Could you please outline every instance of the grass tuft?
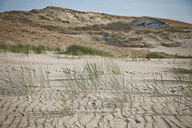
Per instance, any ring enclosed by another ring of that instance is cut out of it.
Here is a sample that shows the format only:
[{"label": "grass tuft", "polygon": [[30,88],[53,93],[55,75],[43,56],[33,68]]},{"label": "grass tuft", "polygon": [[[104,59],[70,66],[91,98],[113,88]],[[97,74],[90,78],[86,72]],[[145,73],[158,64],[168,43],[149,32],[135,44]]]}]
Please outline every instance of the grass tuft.
[{"label": "grass tuft", "polygon": [[35,92],[36,88],[40,87],[41,88],[50,87],[50,76],[49,72],[44,70],[41,68],[38,72],[27,67],[20,66],[20,68],[16,70],[16,69],[8,71],[8,73],[4,75],[1,79],[7,86],[9,86],[15,90],[19,91],[21,95],[29,95]]}]

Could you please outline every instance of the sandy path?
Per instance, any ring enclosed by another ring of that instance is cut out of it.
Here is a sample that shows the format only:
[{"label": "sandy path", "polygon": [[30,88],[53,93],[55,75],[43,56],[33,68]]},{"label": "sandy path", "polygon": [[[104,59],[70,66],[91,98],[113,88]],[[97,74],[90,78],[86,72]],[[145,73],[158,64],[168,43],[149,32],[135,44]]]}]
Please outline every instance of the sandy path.
[{"label": "sandy path", "polygon": [[[125,128],[123,127],[132,128],[188,128],[192,126],[192,111],[189,105],[192,105],[192,99],[184,97],[178,93],[178,95],[171,91],[179,85],[184,86],[183,83],[175,82],[169,72],[173,66],[177,66],[184,60],[168,60],[134,61],[130,59],[118,60],[119,65],[122,67],[125,79],[129,81],[137,87],[145,88],[144,78],[148,84],[153,83],[155,79],[158,85],[163,84],[159,76],[161,73],[164,81],[163,88],[163,93],[158,95],[153,95],[145,90],[139,93],[133,89],[132,102],[131,106],[129,102],[123,106],[112,96],[110,91],[106,89],[107,90],[92,91],[85,96],[80,90],[79,94],[74,99],[72,103],[74,111],[74,114],[70,116],[65,113],[61,113],[59,109],[60,105],[58,99],[63,96],[67,96],[68,91],[59,84],[60,76],[66,68],[71,69],[78,67],[80,70],[87,60],[95,62],[101,61],[104,59],[97,57],[93,58],[87,57],[78,59],[74,59],[64,56],[59,58],[56,56],[51,54],[45,55],[31,55],[27,56],[20,54],[6,53],[8,54],[0,53],[0,70],[1,76],[6,73],[7,70],[17,70],[20,65],[30,66],[30,68],[38,70],[37,66],[49,67],[49,71],[51,76],[51,86],[37,91],[30,95],[22,95],[18,92],[14,91],[10,88],[6,87],[2,84],[0,86],[0,127],[5,128],[22,128],[26,127],[33,128],[50,128],[54,127],[58,128],[69,127],[77,127],[95,128],[97,127],[106,128],[110,127],[115,128]],[[152,72],[157,77],[153,78]]]}]

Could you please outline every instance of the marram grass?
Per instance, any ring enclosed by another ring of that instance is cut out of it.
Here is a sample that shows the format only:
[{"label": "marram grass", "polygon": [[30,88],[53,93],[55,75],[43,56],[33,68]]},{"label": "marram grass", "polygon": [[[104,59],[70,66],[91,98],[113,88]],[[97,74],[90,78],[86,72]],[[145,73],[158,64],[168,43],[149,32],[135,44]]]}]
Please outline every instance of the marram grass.
[{"label": "marram grass", "polygon": [[92,48],[79,45],[72,45],[68,47],[67,50],[67,54],[72,55],[82,56],[87,55],[95,55],[109,57],[113,57],[113,55],[107,52],[100,50],[99,50]]},{"label": "marram grass", "polygon": [[[123,108],[128,106],[131,107],[133,106],[135,102],[142,102],[142,104],[147,104],[144,99],[150,97],[159,96],[174,95],[175,98],[178,99],[178,105],[180,101],[178,95],[181,91],[182,96],[191,99],[192,95],[191,82],[191,72],[192,63],[191,63],[183,67],[191,66],[186,69],[182,67],[178,68],[174,68],[173,75],[174,79],[183,83],[183,88],[187,83],[188,87],[182,89],[176,88],[178,93],[173,93],[169,89],[164,82],[162,74],[157,76],[153,75],[153,80],[149,81],[142,81],[145,82],[141,85],[138,85],[132,81],[128,81],[125,74],[121,70],[117,62],[113,60],[106,60],[102,62],[88,62],[84,65],[83,70],[72,73],[65,73],[61,78],[61,84],[65,89],[65,95],[61,95],[57,101],[60,102],[59,111],[65,116],[72,116],[75,112],[75,107],[73,106],[75,98],[82,98],[91,94],[99,95],[99,99],[101,104],[101,109],[105,109],[106,107],[110,109]],[[19,70],[13,71],[15,70],[10,71],[3,79],[5,83],[14,89],[19,91],[23,94],[31,94],[35,92],[36,88],[41,88],[50,87],[50,78],[49,74],[48,69],[44,70],[43,68],[38,69],[39,73],[27,67],[23,67],[21,66]],[[111,97],[105,97],[101,96],[106,92]],[[142,98],[137,99],[141,96]],[[153,105],[154,104],[148,104]]]},{"label": "marram grass", "polygon": [[50,76],[49,72],[43,69],[44,68],[39,68],[39,72],[35,70],[29,68],[29,67],[22,66],[21,65],[19,69],[11,70],[3,76],[2,75],[1,81],[5,83],[8,86],[12,88],[14,89],[12,90],[16,90],[22,95],[29,95],[35,92],[37,88],[41,88],[50,87]]},{"label": "marram grass", "polygon": [[43,45],[37,45],[39,46],[33,45],[24,45],[20,44],[16,45],[10,45],[0,44],[0,51],[4,50],[2,51],[6,52],[4,51],[9,51],[15,53],[21,53],[28,54],[32,52],[36,54],[46,54],[46,51],[60,51],[62,50],[58,47],[47,47]]}]

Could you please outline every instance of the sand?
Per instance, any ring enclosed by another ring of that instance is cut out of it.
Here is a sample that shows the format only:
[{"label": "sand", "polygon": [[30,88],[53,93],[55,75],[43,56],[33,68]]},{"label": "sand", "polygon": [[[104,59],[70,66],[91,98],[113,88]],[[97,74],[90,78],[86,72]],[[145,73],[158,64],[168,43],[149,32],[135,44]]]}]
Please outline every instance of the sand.
[{"label": "sand", "polygon": [[143,50],[147,50],[157,52],[162,52],[166,53],[170,55],[174,55],[187,56],[191,56],[192,54],[192,46],[191,39],[185,39],[181,40],[178,40],[178,42],[181,41],[185,42],[181,44],[181,46],[176,47],[172,47],[158,46],[154,48],[134,48],[136,49]]},{"label": "sand", "polygon": [[[127,82],[126,84],[130,83],[142,91],[140,93],[132,88],[131,99],[132,102],[128,102],[122,105],[114,96],[112,96],[110,91],[106,89],[98,90],[100,91],[90,90],[92,92],[85,95],[81,92],[68,104],[73,106],[73,114],[69,115],[61,112],[60,99],[64,96],[68,97],[66,89],[59,83],[65,80],[60,77],[66,69],[72,73],[73,69],[82,70],[84,65],[88,62],[104,62],[110,60],[105,58],[97,57],[76,57],[61,55],[55,55],[50,53],[45,55],[37,55],[31,54],[27,56],[23,54],[7,53],[0,53],[0,76],[3,80],[3,75],[7,73],[7,71],[19,70],[21,65],[37,70],[41,67],[47,68],[49,70],[50,78],[50,87],[46,87],[42,89],[37,88],[37,90],[33,93],[28,95],[24,95],[6,86],[2,81],[0,85],[0,127],[5,128],[53,128],[51,127],[60,128],[67,127],[82,128],[80,127],[89,128],[106,128],[110,127],[115,128],[178,128],[188,128],[192,126],[192,107],[191,109],[192,101],[191,97],[185,97],[176,90],[180,87],[185,87],[186,85],[173,79],[170,72],[173,67],[178,67],[184,63],[182,62],[188,62],[191,60],[173,59],[154,59],[149,61],[147,60],[133,60],[129,58],[111,60],[118,63],[121,68],[122,75]],[[142,90],[146,87],[146,83],[156,85],[161,88],[162,93],[158,94],[149,93],[147,90]],[[105,83],[107,87],[109,81]],[[102,100],[104,104],[102,106]]]}]

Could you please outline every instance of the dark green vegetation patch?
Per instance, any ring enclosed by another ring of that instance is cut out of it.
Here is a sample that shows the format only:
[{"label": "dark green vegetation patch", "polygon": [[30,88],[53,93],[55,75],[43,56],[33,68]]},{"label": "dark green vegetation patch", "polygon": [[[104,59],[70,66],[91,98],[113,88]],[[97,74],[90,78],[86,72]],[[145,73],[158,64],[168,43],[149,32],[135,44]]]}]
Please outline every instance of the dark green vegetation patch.
[{"label": "dark green vegetation patch", "polygon": [[165,58],[165,56],[161,55],[160,54],[156,52],[151,52],[153,53],[148,53],[146,56],[147,59],[154,58]]},{"label": "dark green vegetation patch", "polygon": [[99,50],[92,48],[79,45],[72,45],[68,47],[67,50],[67,54],[72,55],[84,56],[85,55],[95,55],[109,57],[113,57],[113,55],[107,52],[100,50]]}]

